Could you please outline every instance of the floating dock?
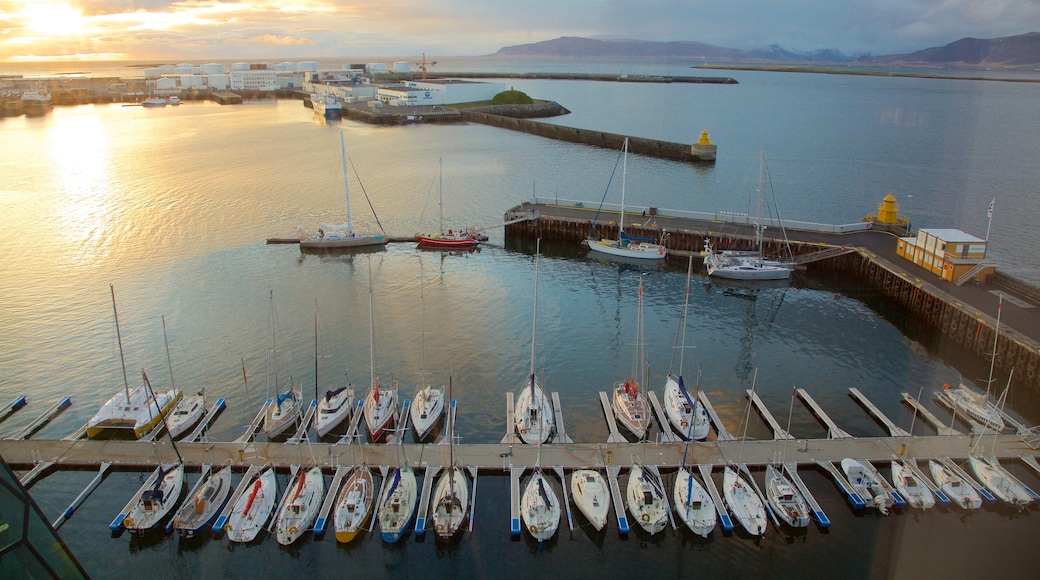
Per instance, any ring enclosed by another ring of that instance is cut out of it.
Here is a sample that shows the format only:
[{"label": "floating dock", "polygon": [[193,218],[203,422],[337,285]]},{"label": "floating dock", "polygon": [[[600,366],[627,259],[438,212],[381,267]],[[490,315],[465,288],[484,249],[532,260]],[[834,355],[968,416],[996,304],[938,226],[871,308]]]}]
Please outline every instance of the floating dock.
[{"label": "floating dock", "polygon": [[887,428],[892,437],[910,437],[911,433],[899,427],[885,415],[864,395],[856,387],[849,387],[849,394],[883,425]]},{"label": "floating dock", "polygon": [[29,437],[69,406],[71,405],[71,397],[65,396],[56,402],[46,410],[38,417],[17,433],[11,437],[14,439],[25,439]]},{"label": "floating dock", "polygon": [[12,414],[22,408],[27,404],[27,399],[23,394],[14,399],[10,405],[0,414],[0,422],[4,421]]},{"label": "floating dock", "polygon": [[758,396],[759,395],[749,388],[746,393],[764,421],[768,424],[773,432],[773,440],[792,440],[795,438],[781,427],[768,409]]},{"label": "floating dock", "polygon": [[796,391],[800,399],[802,399],[817,418],[821,420],[828,429],[828,437],[831,439],[841,439],[852,438],[853,436],[839,427],[829,416],[804,389],[800,388]]}]

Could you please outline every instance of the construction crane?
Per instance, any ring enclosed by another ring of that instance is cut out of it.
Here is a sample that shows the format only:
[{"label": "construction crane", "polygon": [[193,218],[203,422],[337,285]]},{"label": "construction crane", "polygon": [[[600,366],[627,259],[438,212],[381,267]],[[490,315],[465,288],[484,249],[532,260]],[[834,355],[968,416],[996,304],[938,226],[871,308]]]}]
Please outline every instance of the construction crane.
[{"label": "construction crane", "polygon": [[422,79],[424,82],[427,78],[427,66],[433,66],[437,64],[436,60],[427,63],[425,53],[423,53],[421,62],[415,63],[419,68],[422,72]]}]

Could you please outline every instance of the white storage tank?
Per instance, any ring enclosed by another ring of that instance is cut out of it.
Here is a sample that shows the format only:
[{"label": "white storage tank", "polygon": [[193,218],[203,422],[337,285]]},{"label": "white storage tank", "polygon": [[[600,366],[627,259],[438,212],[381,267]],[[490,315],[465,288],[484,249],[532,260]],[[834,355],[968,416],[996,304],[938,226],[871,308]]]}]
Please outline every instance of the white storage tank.
[{"label": "white storage tank", "polygon": [[411,63],[406,61],[398,61],[393,64],[393,71],[397,73],[411,73]]},{"label": "white storage tank", "polygon": [[250,70],[250,64],[247,62],[239,62],[231,64],[231,70],[236,70],[240,71],[245,70]]},{"label": "white storage tank", "polygon": [[178,63],[174,68],[174,73],[179,74],[190,74],[194,72],[194,65],[190,63]]},{"label": "white storage tank", "polygon": [[161,77],[162,73],[161,69],[157,67],[153,67],[144,69],[144,75],[145,79],[157,79]]},{"label": "white storage tank", "polygon": [[296,64],[296,70],[301,71],[319,71],[319,66],[316,61],[303,61]]},{"label": "white storage tank", "polygon": [[230,85],[230,79],[229,74],[223,73],[211,74],[207,76],[206,81],[207,86],[212,90],[227,90]]},{"label": "white storage tank", "polygon": [[387,71],[387,65],[384,63],[369,63],[365,65],[365,66],[369,73],[374,75],[377,74],[385,74]]},{"label": "white storage tank", "polygon": [[224,65],[220,63],[208,63],[201,66],[201,73],[205,75],[211,75],[224,73]]}]

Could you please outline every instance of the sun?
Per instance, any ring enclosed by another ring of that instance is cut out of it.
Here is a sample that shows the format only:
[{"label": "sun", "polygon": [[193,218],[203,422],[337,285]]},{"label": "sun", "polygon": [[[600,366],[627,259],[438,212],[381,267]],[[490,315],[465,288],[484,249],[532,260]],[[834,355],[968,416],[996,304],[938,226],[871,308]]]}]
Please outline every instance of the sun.
[{"label": "sun", "polygon": [[21,13],[28,29],[38,34],[52,37],[69,36],[83,32],[86,21],[80,10],[64,2],[28,2]]}]

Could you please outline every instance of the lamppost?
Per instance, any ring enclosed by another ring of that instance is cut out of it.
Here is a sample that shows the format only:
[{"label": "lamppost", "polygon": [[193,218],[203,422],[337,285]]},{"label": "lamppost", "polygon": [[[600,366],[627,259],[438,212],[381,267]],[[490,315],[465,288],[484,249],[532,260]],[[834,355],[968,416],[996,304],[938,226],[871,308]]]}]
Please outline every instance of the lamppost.
[{"label": "lamppost", "polygon": [[908,201],[907,222],[906,233],[905,235],[909,236],[911,225],[909,214],[910,214],[912,207],[912,198],[913,198],[912,194],[907,194]]}]

